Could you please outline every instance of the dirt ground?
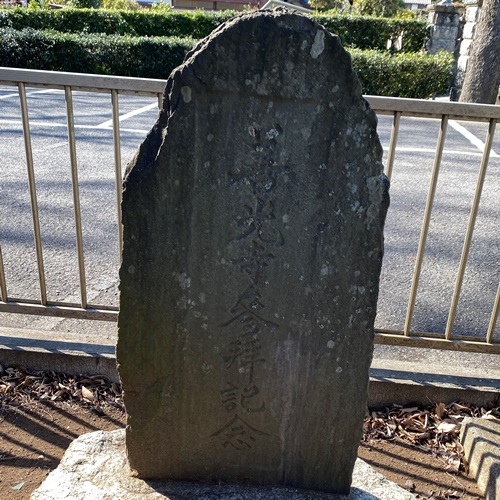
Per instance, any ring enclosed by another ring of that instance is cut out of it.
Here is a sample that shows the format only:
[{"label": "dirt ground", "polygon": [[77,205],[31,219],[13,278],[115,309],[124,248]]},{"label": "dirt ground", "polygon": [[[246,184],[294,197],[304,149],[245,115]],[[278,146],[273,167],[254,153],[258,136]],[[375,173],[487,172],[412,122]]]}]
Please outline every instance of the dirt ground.
[{"label": "dirt ground", "polygon": [[[38,487],[50,471],[55,468],[71,441],[81,434],[98,430],[111,430],[124,426],[125,414],[118,386],[109,383],[101,377],[74,378],[50,373],[28,374],[10,369],[0,379],[0,498],[19,499],[28,499],[32,491]],[[416,421],[426,414],[425,423],[429,420],[428,410],[398,408],[367,415],[364,436],[359,448],[359,456],[388,478],[422,498],[437,499],[461,499],[468,500],[481,498],[474,481],[466,476],[454,452],[456,445],[450,438],[445,446],[441,443],[442,452],[439,447],[431,446],[420,440],[417,444],[388,429],[402,427],[409,429],[407,422],[414,426]],[[389,431],[390,438],[381,439]],[[405,415],[404,421],[397,416]]]}]

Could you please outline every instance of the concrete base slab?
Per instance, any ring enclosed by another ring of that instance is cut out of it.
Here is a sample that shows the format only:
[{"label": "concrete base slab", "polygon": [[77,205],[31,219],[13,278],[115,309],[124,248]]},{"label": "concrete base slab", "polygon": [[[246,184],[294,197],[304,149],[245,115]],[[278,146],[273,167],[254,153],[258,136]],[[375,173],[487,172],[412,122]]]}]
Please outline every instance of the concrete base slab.
[{"label": "concrete base slab", "polygon": [[286,488],[256,487],[178,482],[145,481],[132,477],[126,456],[125,439],[125,432],[123,429],[110,432],[98,431],[81,436],[70,445],[57,469],[50,473],[46,480],[31,496],[31,500],[57,500],[61,499],[86,500],[90,498],[98,498],[102,500],[113,500],[119,498],[124,500],[155,499],[164,499],[177,500],[189,498],[204,500],[293,500],[339,499],[352,500],[414,500],[415,496],[388,480],[359,458],[355,466],[350,496],[336,495]]},{"label": "concrete base slab", "polygon": [[500,499],[500,420],[493,420],[481,418],[465,418],[462,424],[460,438],[464,449],[465,457],[468,462],[471,476],[475,478],[479,488],[486,500],[496,500]]}]

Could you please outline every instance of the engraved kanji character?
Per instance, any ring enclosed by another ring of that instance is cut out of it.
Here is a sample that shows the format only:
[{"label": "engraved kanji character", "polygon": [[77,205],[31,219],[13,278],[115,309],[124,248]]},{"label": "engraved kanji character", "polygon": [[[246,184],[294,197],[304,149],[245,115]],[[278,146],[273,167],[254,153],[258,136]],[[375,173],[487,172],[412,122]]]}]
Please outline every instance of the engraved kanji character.
[{"label": "engraved kanji character", "polygon": [[241,272],[243,272],[251,277],[254,284],[258,284],[261,280],[263,268],[267,267],[270,261],[275,258],[274,254],[266,251],[265,247],[257,241],[253,239],[252,244],[252,248],[248,254],[237,259],[233,259],[232,263],[239,266]]},{"label": "engraved kanji character", "polygon": [[253,238],[265,243],[276,244],[282,246],[284,241],[282,233],[278,230],[273,229],[274,235],[264,235],[265,229],[264,225],[268,222],[276,219],[275,212],[275,207],[273,202],[269,200],[265,200],[257,196],[254,207],[245,204],[244,207],[248,213],[246,216],[237,218],[237,225],[244,228],[241,232],[235,239],[240,240],[246,238],[254,233]]},{"label": "engraved kanji character", "polygon": [[267,436],[268,434],[256,429],[244,421],[236,414],[224,427],[212,434],[212,437],[221,437],[223,441],[221,445],[225,448],[230,446],[238,450],[250,449],[258,436]]},{"label": "engraved kanji character", "polygon": [[260,312],[265,306],[261,301],[262,295],[258,289],[254,285],[250,285],[243,291],[234,305],[228,312],[233,316],[221,326],[226,327],[237,321],[242,324],[248,324],[253,321],[254,327],[252,328],[260,330],[259,325],[272,329],[278,328],[278,324],[263,318]]},{"label": "engraved kanji character", "polygon": [[219,391],[221,399],[222,404],[226,410],[226,411],[231,412],[237,409],[238,394],[239,388],[230,382],[228,382],[225,389]]},{"label": "engraved kanji character", "polygon": [[221,402],[225,410],[230,413],[235,411],[238,407],[238,403],[241,408],[250,413],[265,411],[265,402],[261,400],[260,403],[255,401],[256,397],[259,395],[260,389],[255,385],[245,386],[241,391],[238,386],[228,381],[225,388],[219,391]]},{"label": "engraved kanji character", "polygon": [[240,368],[249,368],[251,373],[253,374],[254,365],[258,363],[264,363],[265,359],[260,355],[261,347],[259,339],[255,336],[245,339],[238,339],[229,343],[226,352],[221,355],[227,370],[230,368],[237,359]]},{"label": "engraved kanji character", "polygon": [[265,411],[265,403],[266,402],[262,401],[260,406],[252,406],[252,403],[255,404],[255,401],[253,401],[258,395],[260,391],[258,387],[254,385],[252,385],[243,388],[240,401],[241,407],[245,410],[249,412],[261,412]]}]

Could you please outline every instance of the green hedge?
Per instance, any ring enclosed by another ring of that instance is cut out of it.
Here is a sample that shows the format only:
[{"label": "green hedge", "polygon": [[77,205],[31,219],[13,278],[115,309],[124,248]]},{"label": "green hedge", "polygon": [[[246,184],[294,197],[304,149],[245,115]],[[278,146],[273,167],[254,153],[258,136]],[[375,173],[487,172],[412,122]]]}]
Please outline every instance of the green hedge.
[{"label": "green hedge", "polygon": [[[70,33],[100,33],[139,36],[171,36],[188,37],[200,39],[205,37],[221,24],[237,14],[233,11],[205,12],[204,11],[156,13],[148,10],[128,11],[108,11],[100,9],[66,9],[52,10],[15,8],[0,11],[0,27],[11,27],[18,30],[30,27],[39,30],[53,30]],[[423,46],[428,33],[426,21],[411,19],[394,19],[326,14],[316,14],[312,17],[332,32],[338,34],[345,46],[367,49],[385,50],[388,39],[395,40],[403,32],[403,52],[419,51]]]},{"label": "green hedge", "polygon": [[316,14],[314,18],[331,32],[337,34],[341,39],[344,46],[364,49],[387,50],[387,40],[395,41],[403,33],[403,43],[402,52],[414,52],[422,50],[428,37],[428,24],[422,20],[373,17],[369,16],[335,15]]},{"label": "green hedge", "polygon": [[40,30],[53,30],[69,33],[95,33],[116,34],[138,36],[173,36],[197,38],[203,38],[209,35],[219,25],[235,16],[237,12],[231,11],[207,12],[201,11],[160,13],[145,9],[133,11],[120,10],[86,9],[67,8],[55,10],[13,8],[0,11],[0,27],[11,27],[15,29],[23,29],[29,27]]},{"label": "green hedge", "polygon": [[[135,37],[114,35],[78,34],[61,33],[52,31],[39,31],[29,28],[20,31],[9,28],[0,28],[0,66],[61,71],[91,73],[166,79],[172,70],[181,63],[185,55],[197,42],[193,39],[174,37]],[[392,55],[387,52],[350,49],[353,65],[362,83],[364,94],[420,98],[426,98],[434,94],[447,92],[454,57],[444,52],[434,56],[428,56],[422,53]]]},{"label": "green hedge", "polygon": [[194,45],[196,41],[189,38],[167,37],[136,37],[113,35],[92,34],[88,35],[63,33],[52,31],[40,31],[29,28],[20,31],[9,28],[0,29],[0,66],[59,71],[75,72],[166,79],[174,68],[181,64],[186,54]]},{"label": "green hedge", "polygon": [[352,63],[362,84],[364,94],[399,97],[418,98],[427,98],[437,94],[444,94],[448,92],[454,61],[453,56],[446,52],[440,52],[434,56],[430,56],[423,53],[399,54],[392,55],[386,52],[372,51],[367,51],[356,49],[350,49]]}]

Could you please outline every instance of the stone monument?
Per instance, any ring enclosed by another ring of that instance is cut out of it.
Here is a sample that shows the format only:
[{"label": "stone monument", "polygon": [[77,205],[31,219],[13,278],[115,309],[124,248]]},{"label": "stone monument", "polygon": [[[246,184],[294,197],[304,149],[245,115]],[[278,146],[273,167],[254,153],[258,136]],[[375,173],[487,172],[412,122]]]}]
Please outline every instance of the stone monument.
[{"label": "stone monument", "polygon": [[127,169],[123,197],[124,250],[121,270],[119,332],[117,356],[127,412],[126,446],[130,465],[139,478],[286,486],[338,493],[349,492],[366,403],[374,321],[383,248],[383,225],[388,203],[388,185],[383,173],[375,116],[364,99],[349,56],[337,38],[308,17],[285,11],[263,11],[234,18],[196,46],[169,78],[159,119]]}]

